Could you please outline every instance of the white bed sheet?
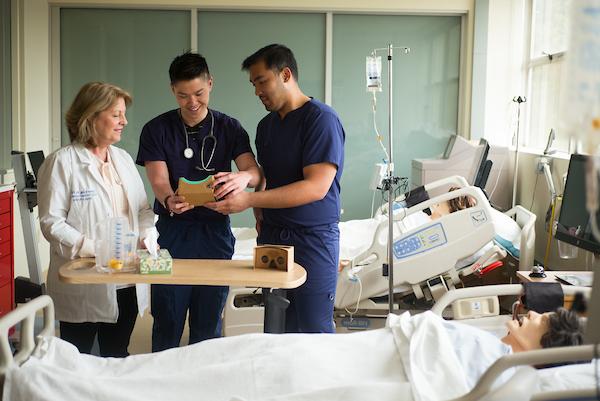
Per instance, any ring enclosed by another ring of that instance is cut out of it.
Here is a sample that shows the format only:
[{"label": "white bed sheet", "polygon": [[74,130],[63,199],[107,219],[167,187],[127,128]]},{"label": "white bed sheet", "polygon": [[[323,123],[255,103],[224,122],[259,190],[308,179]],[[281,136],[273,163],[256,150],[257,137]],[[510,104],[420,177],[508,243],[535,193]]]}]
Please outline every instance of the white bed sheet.
[{"label": "white bed sheet", "polygon": [[[589,363],[574,364],[565,366],[542,369],[538,370],[540,391],[555,391],[581,389],[595,388],[597,384],[596,380],[595,369],[600,367],[600,360],[598,365],[593,361]],[[597,373],[600,378],[600,369]]]},{"label": "white bed sheet", "polygon": [[[141,401],[172,399],[183,400],[262,400],[341,399],[335,394],[369,394],[368,399],[387,399],[425,401],[441,400],[456,397],[469,390],[469,378],[454,350],[452,337],[448,335],[441,319],[429,312],[411,317],[407,313],[401,316],[390,315],[388,328],[345,335],[326,334],[316,335],[291,334],[287,335],[255,334],[211,340],[190,346],[147,355],[136,355],[124,359],[102,358],[79,354],[73,346],[57,338],[44,339],[32,357],[20,367],[7,371],[3,397],[10,400],[79,400],[83,399]],[[492,362],[477,358],[487,365]],[[342,399],[361,399],[353,396]]]}]

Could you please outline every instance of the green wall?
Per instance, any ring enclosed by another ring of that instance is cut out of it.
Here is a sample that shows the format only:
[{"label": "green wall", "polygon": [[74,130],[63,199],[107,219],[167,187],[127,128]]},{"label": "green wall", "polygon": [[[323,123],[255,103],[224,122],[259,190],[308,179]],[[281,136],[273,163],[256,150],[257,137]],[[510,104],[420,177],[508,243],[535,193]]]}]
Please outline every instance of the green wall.
[{"label": "green wall", "polygon": [[[116,145],[128,151],[135,161],[137,153],[140,132],[144,124],[152,118],[170,109],[176,108],[177,104],[171,93],[168,72],[169,65],[174,56],[190,49],[190,21],[189,12],[184,11],[78,9],[66,9],[61,9],[60,44],[62,144],[69,143],[68,133],[65,127],[64,116],[75,96],[82,85],[91,81],[103,81],[118,85],[133,95],[133,103],[127,110],[128,124],[123,133],[121,142]],[[143,167],[137,167],[144,181],[149,200],[153,202],[154,196]]]},{"label": "green wall", "polygon": [[[370,216],[372,193],[368,188],[374,164],[381,163],[386,156],[378,144],[373,126],[372,95],[366,91],[365,59],[374,49],[387,48],[388,44],[410,47],[410,53],[406,56],[399,49],[393,50],[393,104],[394,162],[396,175],[410,177],[410,163],[413,158],[435,156],[443,152],[449,136],[457,130],[460,27],[460,17],[392,16],[335,15],[333,19],[333,86],[332,103],[343,121],[346,132],[346,164],[342,182],[342,194],[343,220],[363,218]],[[388,75],[387,50],[376,54],[382,57],[383,92],[377,92],[377,126],[387,149],[388,143]],[[376,207],[382,196],[376,192]]]},{"label": "green wall", "polygon": [[[246,13],[228,12],[200,12],[198,16],[198,51],[207,58],[214,82],[211,98],[211,106],[238,119],[249,134],[253,150],[257,124],[267,113],[259,99],[254,94],[254,89],[249,81],[247,72],[240,71],[243,60],[261,47],[273,43],[286,44],[294,53],[298,62],[300,85],[305,93],[324,102],[325,74],[325,16],[321,14]],[[238,215],[232,216],[232,223],[236,226],[254,226],[254,216],[250,209]],[[219,38],[215,41],[215,32],[219,32]]]},{"label": "green wall", "polygon": [[[383,154],[375,138],[371,107],[372,96],[365,89],[365,58],[375,48],[384,48],[389,44],[411,47],[411,53],[405,57],[397,49],[394,59],[394,155],[397,175],[410,177],[410,161],[416,157],[433,157],[443,152],[448,136],[457,130],[460,39],[460,17],[434,16],[391,16],[335,14],[333,18],[332,83],[332,105],[339,114],[346,132],[346,159],[342,185],[343,220],[369,217],[373,193],[367,188],[373,164],[382,161]],[[136,157],[140,130],[147,120],[177,105],[169,89],[168,66],[173,58],[191,47],[189,11],[77,9],[63,8],[61,13],[61,102],[63,115],[80,86],[88,81],[99,80],[115,83],[134,94],[134,104],[128,111],[129,124],[119,145]],[[241,67],[242,60],[262,46],[272,43],[282,43],[293,49],[298,62],[301,87],[306,94],[325,101],[325,13],[234,12],[200,11],[198,15],[198,51],[206,57],[214,79],[211,106],[238,119],[249,133],[253,147],[256,125],[266,113]],[[377,124],[387,147],[387,68],[384,51],[384,91],[377,95]],[[233,217],[234,226],[253,226],[253,215],[249,211]],[[69,142],[63,122],[63,143]],[[147,185],[148,197],[153,198],[151,188]],[[143,167],[140,171],[145,180]]]}]

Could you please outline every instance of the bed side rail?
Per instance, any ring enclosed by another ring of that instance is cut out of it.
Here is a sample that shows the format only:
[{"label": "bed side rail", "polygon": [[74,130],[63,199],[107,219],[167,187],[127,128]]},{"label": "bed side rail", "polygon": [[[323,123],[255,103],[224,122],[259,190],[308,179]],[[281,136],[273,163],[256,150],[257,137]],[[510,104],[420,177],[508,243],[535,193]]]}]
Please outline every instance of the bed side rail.
[{"label": "bed side rail", "polygon": [[[444,178],[432,182],[423,186],[428,193],[437,189],[446,187],[446,188],[454,186],[460,188],[467,187],[470,185],[464,177],[457,175],[448,177]],[[387,214],[387,203],[380,206],[376,214],[376,215],[383,214]],[[407,192],[399,195],[393,201],[397,202],[405,200],[406,195],[412,191]],[[430,195],[430,197],[435,197],[435,195]]]},{"label": "bed side rail", "polygon": [[[439,203],[463,196],[469,196],[475,199],[476,203],[475,207],[486,208],[490,208],[489,203],[480,188],[471,186],[467,186],[451,192],[446,192],[411,207],[403,210],[394,214],[394,221],[400,221],[410,215],[423,210]],[[491,216],[488,211],[488,216]]]},{"label": "bed side rail", "polygon": [[514,218],[517,223],[521,228],[520,258],[519,259],[519,270],[530,270],[534,263],[535,241],[535,225],[537,217],[534,213],[519,205],[517,205],[504,213],[508,216]]},{"label": "bed side rail", "polygon": [[429,191],[434,190],[441,187],[450,186],[460,187],[459,188],[471,186],[463,176],[455,175],[454,176],[446,177],[424,185],[424,189],[429,192]]},{"label": "bed side rail", "polygon": [[[445,308],[449,306],[454,302],[460,299],[488,296],[494,296],[519,295],[522,290],[522,284],[504,284],[502,285],[490,285],[455,289],[447,292],[435,303],[431,310],[434,313],[441,316]],[[585,297],[589,299],[591,292],[591,288],[566,285],[562,285],[564,295],[572,295],[578,292],[583,293]]]},{"label": "bed side rail", "polygon": [[[44,324],[39,336],[54,336],[54,306],[51,298],[46,295],[42,295],[18,307],[0,319],[0,374],[4,374],[8,368],[15,364],[20,364],[26,360],[34,349],[36,342],[34,338],[34,322],[36,313],[40,310],[43,310]],[[21,321],[19,342],[20,340],[20,349],[13,357],[8,338],[9,329],[14,326]]]},{"label": "bed side rail", "polygon": [[[541,365],[555,363],[573,362],[593,359],[599,350],[600,345],[587,345],[564,347],[550,348],[525,352],[521,352],[504,356],[496,361],[483,375],[475,387],[467,394],[451,401],[472,401],[481,399],[489,393],[495,380],[505,371],[510,368],[523,365]],[[536,394],[532,399],[541,401],[542,400],[556,399],[558,395],[567,397],[562,399],[572,399],[596,396],[596,389],[579,389]]]}]

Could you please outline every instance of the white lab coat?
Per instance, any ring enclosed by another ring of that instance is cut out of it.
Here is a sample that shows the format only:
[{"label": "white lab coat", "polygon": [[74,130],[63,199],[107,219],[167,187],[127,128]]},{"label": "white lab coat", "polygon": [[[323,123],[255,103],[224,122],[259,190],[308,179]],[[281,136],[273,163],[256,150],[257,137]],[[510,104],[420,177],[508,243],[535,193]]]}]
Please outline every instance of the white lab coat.
[{"label": "white lab coat", "polygon": [[[113,216],[113,212],[109,196],[103,184],[103,179],[92,154],[79,144],[72,144],[59,149],[48,156],[39,170],[38,187],[39,217],[42,233],[50,244],[50,264],[47,282],[48,293],[54,300],[57,320],[76,323],[83,322],[116,322],[118,317],[118,307],[116,297],[116,286],[112,284],[90,285],[64,283],[59,280],[58,271],[63,264],[82,255],[94,255],[94,246],[93,241],[95,224]],[[149,229],[154,229],[154,214],[148,203],[144,185],[130,155],[120,148],[110,146],[109,151],[116,170],[122,182],[129,206],[130,220],[133,224],[132,230],[143,238]],[[141,315],[149,304],[149,285],[136,285],[138,308]]]}]

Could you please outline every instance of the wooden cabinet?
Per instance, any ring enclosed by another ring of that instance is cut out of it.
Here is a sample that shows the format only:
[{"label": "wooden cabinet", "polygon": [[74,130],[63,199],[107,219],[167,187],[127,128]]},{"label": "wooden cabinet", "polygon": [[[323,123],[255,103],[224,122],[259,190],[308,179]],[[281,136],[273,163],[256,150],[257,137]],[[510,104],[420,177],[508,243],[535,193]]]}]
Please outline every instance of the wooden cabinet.
[{"label": "wooden cabinet", "polygon": [[14,308],[14,231],[13,226],[14,222],[13,197],[13,186],[5,187],[0,187],[0,316],[4,315]]}]

